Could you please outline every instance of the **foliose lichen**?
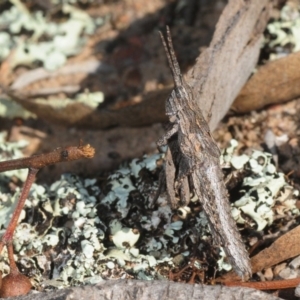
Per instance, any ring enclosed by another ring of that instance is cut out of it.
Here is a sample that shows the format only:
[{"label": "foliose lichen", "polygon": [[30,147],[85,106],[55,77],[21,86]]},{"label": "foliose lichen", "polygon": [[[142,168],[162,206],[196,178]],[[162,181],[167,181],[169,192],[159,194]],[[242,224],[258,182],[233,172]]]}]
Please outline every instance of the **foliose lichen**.
[{"label": "foliose lichen", "polygon": [[[237,141],[232,141],[230,147],[224,151],[223,157],[227,158],[231,156],[230,162],[232,167],[237,170],[244,169],[248,175],[244,177],[240,189],[241,198],[235,201],[232,205],[232,214],[237,223],[243,224],[247,223],[249,226],[256,227],[257,232],[263,230],[267,225],[269,226],[273,223],[275,215],[281,214],[282,216],[287,215],[299,215],[299,210],[296,206],[297,197],[299,196],[299,191],[294,189],[286,182],[284,174],[277,171],[272,159],[272,155],[270,153],[253,150],[251,155],[242,154],[241,156],[236,155],[232,156],[232,154],[237,145]],[[247,220],[242,216],[248,216]]]},{"label": "foliose lichen", "polygon": [[270,59],[271,60],[284,56],[288,55],[290,51],[295,52],[300,51],[300,5],[288,1],[282,8],[280,12],[280,16],[277,20],[273,20],[268,24],[267,29],[265,36],[265,45],[274,50],[275,50],[275,53],[271,54]]},{"label": "foliose lichen", "polygon": [[[15,234],[14,245],[17,262],[22,272],[29,275],[36,287],[41,286],[46,290],[81,284],[94,283],[111,278],[135,278],[147,280],[162,278],[173,268],[187,262],[197,253],[203,256],[198,270],[207,269],[209,263],[221,271],[228,271],[231,267],[222,248],[217,248],[212,245],[209,223],[195,196],[191,195],[193,199],[189,206],[181,207],[176,211],[172,210],[166,194],[162,194],[156,199],[156,194],[158,187],[158,177],[163,158],[163,153],[132,160],[123,164],[104,180],[86,179],[70,174],[65,174],[50,186],[33,185]],[[277,172],[270,154],[254,150],[250,155],[235,155],[237,141],[232,141],[230,146],[222,153],[221,162],[232,170],[247,170],[240,189],[241,197],[232,203],[232,213],[240,227],[251,226],[257,230],[262,230],[272,225],[275,215],[290,216],[300,214],[295,205],[297,192],[285,182],[283,174]],[[10,204],[16,201],[18,194],[0,191],[1,219],[8,219],[11,212]],[[7,256],[4,251],[0,267],[5,275],[8,271]],[[7,221],[0,224],[2,232],[7,225]]]},{"label": "foliose lichen", "polygon": [[[105,21],[98,19],[92,19],[87,13],[73,5],[74,1],[63,1],[63,3],[58,3],[52,0],[49,4],[61,9],[61,13],[69,17],[61,22],[52,21],[48,11],[37,10],[35,11],[29,11],[25,4],[18,0],[14,0],[9,2],[6,8],[0,15],[0,25],[3,31],[0,34],[0,61],[6,58],[12,49],[16,48],[11,60],[11,66],[15,67],[21,64],[31,66],[36,61],[41,62],[46,69],[50,70],[54,70],[63,65],[66,61],[68,57],[77,53],[81,50],[86,41],[84,34],[93,34],[96,28]],[[18,35],[21,31],[28,34]]]}]

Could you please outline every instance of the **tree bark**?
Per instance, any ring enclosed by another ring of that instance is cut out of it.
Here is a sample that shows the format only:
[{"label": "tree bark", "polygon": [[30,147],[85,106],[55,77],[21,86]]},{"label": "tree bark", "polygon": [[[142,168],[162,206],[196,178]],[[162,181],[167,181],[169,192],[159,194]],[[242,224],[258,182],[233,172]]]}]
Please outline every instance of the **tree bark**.
[{"label": "tree bark", "polygon": [[213,286],[199,285],[192,285],[167,281],[116,280],[116,281],[111,280],[92,286],[77,287],[75,288],[46,293],[32,294],[16,298],[20,300],[73,300],[88,299],[107,300],[111,299],[116,300],[165,300],[169,299],[184,300],[188,299],[191,300],[217,300],[221,299],[232,300],[280,300],[280,298],[253,289],[236,287]]}]

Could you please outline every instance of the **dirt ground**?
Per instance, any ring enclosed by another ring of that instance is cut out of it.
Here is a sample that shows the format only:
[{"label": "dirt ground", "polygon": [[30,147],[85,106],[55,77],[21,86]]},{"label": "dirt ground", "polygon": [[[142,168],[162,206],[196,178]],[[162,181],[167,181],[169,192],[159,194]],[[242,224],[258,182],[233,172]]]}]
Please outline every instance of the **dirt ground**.
[{"label": "dirt ground", "polygon": [[[142,102],[145,94],[169,87],[172,83],[172,78],[166,62],[164,51],[157,31],[164,29],[166,25],[170,25],[177,57],[184,74],[192,66],[201,49],[209,44],[217,20],[226,4],[226,0],[178,1],[157,0],[153,1],[137,1],[126,0],[122,1],[94,1],[94,4],[81,6],[91,15],[108,19],[88,41],[81,53],[68,59],[67,66],[93,59],[100,61],[109,66],[109,71],[92,74],[76,73],[38,80],[25,87],[23,92],[39,94],[41,90],[48,88],[56,88],[69,85],[78,85],[80,93],[87,89],[92,92],[100,91],[104,93],[106,100],[97,109],[115,110]],[[25,156],[49,151],[60,146],[77,145],[80,139],[96,148],[96,154],[93,160],[61,164],[45,168],[38,174],[37,182],[50,184],[59,178],[62,173],[69,172],[91,177],[101,176],[114,170],[121,163],[127,160],[140,157],[144,154],[158,153],[156,142],[165,131],[164,124],[155,124],[133,128],[119,127],[97,130],[80,129],[75,126],[67,127],[36,118],[23,119],[18,117],[11,119],[0,117],[0,131],[8,131],[7,141],[28,140],[29,144],[23,151]],[[273,155],[279,171],[283,172],[291,185],[299,189],[300,170],[299,121],[300,98],[284,104],[272,105],[260,111],[254,111],[248,114],[236,115],[229,113],[222,121],[213,135],[221,149],[227,147],[231,139],[237,139],[240,153],[250,149],[264,150],[279,142]],[[6,77],[6,84],[14,82],[19,76],[28,72],[28,68],[19,67],[0,75]],[[72,94],[61,92],[46,97],[50,102],[52,98],[64,99]],[[39,5],[48,9],[41,1],[31,1],[31,5]]]}]

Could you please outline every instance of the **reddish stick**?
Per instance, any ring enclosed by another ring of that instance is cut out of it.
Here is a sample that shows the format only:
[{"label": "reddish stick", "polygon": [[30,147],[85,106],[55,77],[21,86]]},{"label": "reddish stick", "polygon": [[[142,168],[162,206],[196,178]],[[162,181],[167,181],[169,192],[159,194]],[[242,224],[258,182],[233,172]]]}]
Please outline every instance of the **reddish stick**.
[{"label": "reddish stick", "polygon": [[6,161],[0,162],[0,172],[19,169],[28,168],[29,170],[28,175],[18,202],[9,224],[5,232],[1,238],[0,245],[0,254],[2,251],[4,246],[6,246],[8,250],[9,259],[10,263],[11,271],[17,270],[17,268],[13,258],[13,252],[12,243],[13,235],[19,219],[22,210],[31,188],[32,184],[34,181],[37,173],[42,167],[61,162],[66,162],[75,160],[83,158],[92,158],[96,150],[88,144],[83,146],[81,145],[77,147],[71,146],[73,147],[58,148],[53,151],[49,153],[37,155],[30,157]]},{"label": "reddish stick", "polygon": [[300,283],[300,277],[297,278],[280,280],[273,281],[253,282],[224,282],[222,283],[226,286],[239,286],[252,288],[262,290],[273,290],[282,289],[293,288],[299,285]]},{"label": "reddish stick", "polygon": [[66,162],[75,160],[83,158],[92,158],[95,152],[94,148],[87,144],[88,145],[80,146],[76,147],[76,146],[62,148],[58,148],[49,153],[36,155],[29,157],[0,162],[0,172],[27,168],[40,169],[43,167],[53,164],[61,162]]}]

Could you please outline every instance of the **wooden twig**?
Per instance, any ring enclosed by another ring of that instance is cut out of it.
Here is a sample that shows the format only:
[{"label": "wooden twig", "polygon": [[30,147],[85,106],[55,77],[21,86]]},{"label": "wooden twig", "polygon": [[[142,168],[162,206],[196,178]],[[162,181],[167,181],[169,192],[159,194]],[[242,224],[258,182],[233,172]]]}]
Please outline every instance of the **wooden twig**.
[{"label": "wooden twig", "polygon": [[296,277],[298,278],[279,280],[273,281],[253,282],[228,281],[223,283],[226,286],[231,286],[229,287],[238,286],[252,288],[260,290],[277,290],[282,289],[293,288],[297,287],[300,283],[300,277]]},{"label": "wooden twig", "polygon": [[86,145],[74,146],[62,148],[58,148],[48,153],[36,155],[29,157],[0,162],[0,172],[27,168],[40,169],[46,166],[62,162],[66,162],[80,159],[85,158],[92,158],[95,152],[94,148],[88,144]]}]

